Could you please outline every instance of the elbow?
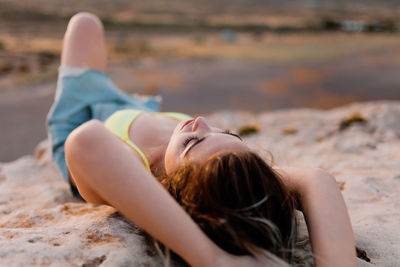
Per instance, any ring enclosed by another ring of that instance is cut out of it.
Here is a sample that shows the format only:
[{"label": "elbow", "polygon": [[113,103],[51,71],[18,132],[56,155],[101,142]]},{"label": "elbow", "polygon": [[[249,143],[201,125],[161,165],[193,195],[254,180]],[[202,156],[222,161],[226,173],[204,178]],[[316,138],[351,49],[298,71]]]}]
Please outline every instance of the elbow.
[{"label": "elbow", "polygon": [[320,179],[335,180],[334,176],[325,170],[321,168],[317,168],[313,170],[313,175],[311,175],[317,179]]},{"label": "elbow", "polygon": [[99,136],[103,130],[106,130],[100,121],[93,120],[83,124],[70,133],[66,141],[65,146],[65,153],[66,161],[70,174],[71,181],[78,189],[82,197],[88,202],[95,204],[107,204],[104,200],[97,195],[88,185],[93,182],[96,176],[87,172],[92,166],[99,166],[96,162],[99,158],[99,143],[95,143],[100,139]]},{"label": "elbow", "polygon": [[336,180],[334,176],[328,172],[320,168],[317,168],[312,170],[309,176],[309,184],[311,184],[311,186],[316,186],[318,187],[323,185],[327,186],[331,188],[337,188],[339,191],[339,187]]},{"label": "elbow", "polygon": [[97,157],[101,154],[98,150],[99,150],[99,141],[101,132],[105,130],[104,125],[99,121],[95,120],[91,120],[81,125],[71,132],[67,139],[65,143],[65,155],[66,163],[70,172],[72,175],[73,182],[76,184],[80,183],[76,179],[83,176],[79,175],[83,170],[87,166],[95,161]]}]

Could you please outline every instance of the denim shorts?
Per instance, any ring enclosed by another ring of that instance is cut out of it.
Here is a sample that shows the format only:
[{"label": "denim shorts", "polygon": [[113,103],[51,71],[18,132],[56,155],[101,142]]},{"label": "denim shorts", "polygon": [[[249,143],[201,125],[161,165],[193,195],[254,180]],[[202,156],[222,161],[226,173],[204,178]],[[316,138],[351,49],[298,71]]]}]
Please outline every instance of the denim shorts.
[{"label": "denim shorts", "polygon": [[[115,86],[107,75],[100,71],[91,69],[62,66],[59,69],[57,85],[54,102],[47,116],[47,128],[48,136],[51,141],[51,146],[54,160],[60,171],[64,180],[70,183],[68,171],[65,159],[64,146],[65,141],[70,133],[81,124],[92,119],[104,121],[115,112],[122,109],[137,109],[152,113],[153,112],[159,112],[160,96],[150,97],[145,97],[134,95],[129,95],[123,92]],[[71,186],[71,190],[75,196],[79,197],[77,190]]]}]

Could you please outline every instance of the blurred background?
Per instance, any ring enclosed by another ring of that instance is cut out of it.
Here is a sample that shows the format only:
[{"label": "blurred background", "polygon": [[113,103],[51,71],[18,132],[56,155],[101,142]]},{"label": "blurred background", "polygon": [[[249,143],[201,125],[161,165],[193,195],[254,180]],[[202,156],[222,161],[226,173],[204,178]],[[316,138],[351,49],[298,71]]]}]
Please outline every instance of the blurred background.
[{"label": "blurred background", "polygon": [[163,98],[162,110],[186,112],[197,116],[221,110],[240,110],[256,112],[286,108],[312,108],[327,109],[356,101],[400,99],[400,0],[283,0],[279,1],[265,0],[142,0],[26,0],[22,1],[0,0],[0,162],[11,161],[25,154],[31,154],[37,143],[46,138],[45,117],[53,100],[63,35],[69,19],[75,12],[88,11],[98,14],[105,26],[109,58],[109,75],[120,88],[129,93],[160,94]]}]

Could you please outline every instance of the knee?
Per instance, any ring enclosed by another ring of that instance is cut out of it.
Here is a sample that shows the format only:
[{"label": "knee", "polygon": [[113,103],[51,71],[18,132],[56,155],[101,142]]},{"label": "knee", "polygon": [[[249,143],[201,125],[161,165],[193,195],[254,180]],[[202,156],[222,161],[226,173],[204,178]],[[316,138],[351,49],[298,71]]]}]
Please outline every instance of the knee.
[{"label": "knee", "polygon": [[98,17],[90,13],[83,12],[77,14],[72,17],[67,27],[63,42],[63,48],[61,58],[61,65],[76,67],[91,68],[96,69],[104,72],[106,68],[106,49],[104,41],[104,32],[102,24]]},{"label": "knee", "polygon": [[103,27],[102,23],[99,18],[95,15],[91,13],[85,12],[80,12],[71,17],[68,26],[68,30],[76,32],[74,31],[84,32],[85,34],[92,33],[102,33],[103,31]]}]

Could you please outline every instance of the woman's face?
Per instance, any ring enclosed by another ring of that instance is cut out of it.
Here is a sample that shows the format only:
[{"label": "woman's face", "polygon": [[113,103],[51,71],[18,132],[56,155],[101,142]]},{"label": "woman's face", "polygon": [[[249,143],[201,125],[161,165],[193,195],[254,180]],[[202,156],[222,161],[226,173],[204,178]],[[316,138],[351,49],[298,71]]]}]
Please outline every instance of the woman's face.
[{"label": "woman's face", "polygon": [[248,146],[243,143],[239,136],[230,133],[220,129],[209,126],[203,117],[197,117],[196,119],[180,122],[175,129],[170,139],[165,156],[165,166],[167,174],[168,174],[189,161],[200,161],[205,159],[217,152],[224,150],[249,150]]}]

